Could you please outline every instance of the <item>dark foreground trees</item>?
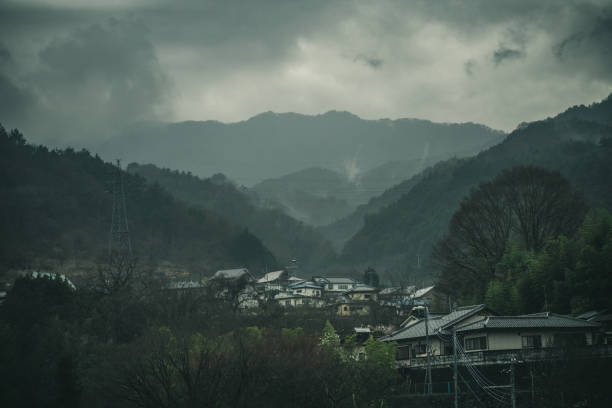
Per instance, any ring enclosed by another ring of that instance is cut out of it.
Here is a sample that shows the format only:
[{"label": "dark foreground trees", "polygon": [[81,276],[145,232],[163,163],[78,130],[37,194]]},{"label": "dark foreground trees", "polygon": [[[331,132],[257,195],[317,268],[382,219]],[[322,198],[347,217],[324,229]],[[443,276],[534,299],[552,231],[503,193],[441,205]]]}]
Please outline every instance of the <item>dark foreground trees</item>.
[{"label": "dark foreground trees", "polygon": [[541,251],[547,241],[561,235],[571,236],[583,220],[587,207],[582,197],[559,173],[535,167],[519,167],[505,171],[492,181],[480,185],[462,202],[459,210],[453,215],[447,235],[434,247],[433,258],[442,271],[440,285],[445,291],[469,301],[483,300],[489,282],[499,276],[498,265],[508,250],[512,247],[535,253]]}]

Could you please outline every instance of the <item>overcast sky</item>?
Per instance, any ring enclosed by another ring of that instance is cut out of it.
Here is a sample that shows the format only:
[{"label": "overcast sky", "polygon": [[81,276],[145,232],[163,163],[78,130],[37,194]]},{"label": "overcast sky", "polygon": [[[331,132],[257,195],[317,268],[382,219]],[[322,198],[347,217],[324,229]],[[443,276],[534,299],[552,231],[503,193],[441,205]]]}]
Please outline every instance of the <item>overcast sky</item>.
[{"label": "overcast sky", "polygon": [[612,92],[612,1],[456,0],[391,1],[267,0],[234,1],[80,0],[0,0],[0,124],[23,129],[30,140],[54,144],[104,139],[137,122],[155,120],[171,121],[215,119],[226,122],[241,121],[266,110],[315,114],[333,110],[346,110],[368,119],[411,117],[443,122],[477,122],[509,132],[521,122],[546,118],[572,105],[596,102]]}]

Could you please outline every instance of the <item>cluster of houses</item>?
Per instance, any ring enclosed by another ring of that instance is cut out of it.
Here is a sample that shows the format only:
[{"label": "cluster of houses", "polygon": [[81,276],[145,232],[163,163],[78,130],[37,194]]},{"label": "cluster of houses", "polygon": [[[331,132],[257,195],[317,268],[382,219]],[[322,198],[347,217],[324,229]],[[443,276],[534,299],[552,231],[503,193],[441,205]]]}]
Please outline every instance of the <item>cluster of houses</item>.
[{"label": "cluster of houses", "polygon": [[340,316],[361,316],[371,313],[373,305],[392,307],[402,310],[409,310],[412,306],[431,302],[435,292],[433,286],[421,289],[411,286],[379,289],[362,283],[354,279],[345,277],[314,277],[307,280],[289,274],[287,270],[281,270],[265,273],[262,277],[257,279],[245,268],[218,270],[207,283],[193,282],[173,282],[171,288],[179,290],[202,287],[207,284],[218,283],[221,293],[221,297],[229,297],[232,287],[239,288],[236,293],[232,293],[237,301],[238,309],[244,311],[255,311],[264,304],[275,303],[282,307],[292,308],[307,307],[321,308],[325,307],[333,309]]}]

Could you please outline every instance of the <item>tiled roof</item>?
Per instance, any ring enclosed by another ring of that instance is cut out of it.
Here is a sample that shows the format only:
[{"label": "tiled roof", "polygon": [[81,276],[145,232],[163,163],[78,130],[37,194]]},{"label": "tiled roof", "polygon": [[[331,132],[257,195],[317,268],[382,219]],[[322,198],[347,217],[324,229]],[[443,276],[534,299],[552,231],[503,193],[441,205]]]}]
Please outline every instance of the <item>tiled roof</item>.
[{"label": "tiled roof", "polygon": [[284,272],[286,271],[282,270],[278,270],[280,271],[275,271],[267,273],[261,278],[257,280],[257,283],[262,283],[271,282],[280,279]]},{"label": "tiled roof", "polygon": [[350,278],[338,277],[320,277],[322,278],[317,278],[317,280],[321,280],[326,283],[339,284],[354,284],[355,280]]},{"label": "tiled roof", "polygon": [[367,285],[363,284],[357,284],[356,286],[351,289],[346,292],[346,293],[361,292],[372,292],[376,291],[376,289]]},{"label": "tiled roof", "polygon": [[[485,309],[485,304],[471,306],[461,307],[446,315],[430,317],[427,321],[429,333],[434,335],[436,331],[442,330],[455,324]],[[390,335],[383,338],[386,341],[394,341],[425,337],[426,335],[426,318],[417,322],[395,332]]]},{"label": "tiled roof", "polygon": [[458,327],[456,332],[462,332],[486,329],[507,329],[530,328],[587,328],[598,327],[599,324],[586,321],[579,319],[547,312],[534,314],[514,316],[491,316],[483,317],[481,320]]},{"label": "tiled roof", "polygon": [[301,282],[296,283],[289,285],[290,290],[291,289],[308,288],[317,289],[322,289],[322,287],[312,282],[307,281],[303,281]]}]

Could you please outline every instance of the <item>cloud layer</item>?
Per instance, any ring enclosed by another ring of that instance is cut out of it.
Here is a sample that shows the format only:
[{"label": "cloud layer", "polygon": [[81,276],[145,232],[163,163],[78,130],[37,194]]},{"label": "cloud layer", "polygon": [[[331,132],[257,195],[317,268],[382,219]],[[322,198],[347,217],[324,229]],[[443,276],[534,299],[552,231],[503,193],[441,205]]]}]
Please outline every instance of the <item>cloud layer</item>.
[{"label": "cloud layer", "polygon": [[56,144],[102,140],[122,132],[136,122],[156,120],[206,120],[239,121],[266,110],[318,113],[333,109],[347,110],[365,118],[416,117],[449,122],[475,121],[509,131],[519,123],[552,115],[571,105],[599,100],[612,91],[612,5],[610,1],[514,1],[492,2],[487,0],[445,1],[291,1],[269,0],[244,2],[234,1],[45,1],[27,0],[0,4],[0,121],[7,126],[19,126],[37,140]]}]

